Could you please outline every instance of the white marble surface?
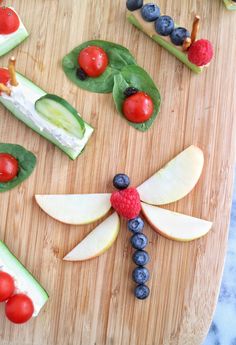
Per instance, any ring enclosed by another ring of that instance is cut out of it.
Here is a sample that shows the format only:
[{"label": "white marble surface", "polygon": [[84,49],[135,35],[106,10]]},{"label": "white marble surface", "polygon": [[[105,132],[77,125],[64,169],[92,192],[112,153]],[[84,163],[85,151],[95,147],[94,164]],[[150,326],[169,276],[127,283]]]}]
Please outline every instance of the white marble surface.
[{"label": "white marble surface", "polygon": [[203,345],[236,345],[236,184],[235,182],[233,201],[231,215],[231,223],[230,228],[228,245],[228,249],[221,289],[217,306],[213,321],[209,332],[207,337]]}]

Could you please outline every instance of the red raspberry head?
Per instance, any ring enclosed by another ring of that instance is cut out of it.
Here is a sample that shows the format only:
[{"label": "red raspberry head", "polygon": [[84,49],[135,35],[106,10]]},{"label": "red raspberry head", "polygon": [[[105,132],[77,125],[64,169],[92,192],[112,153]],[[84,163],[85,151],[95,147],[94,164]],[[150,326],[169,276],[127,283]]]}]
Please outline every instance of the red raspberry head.
[{"label": "red raspberry head", "polygon": [[141,210],[141,207],[140,198],[139,194],[135,188],[130,187],[124,190],[118,191],[113,192],[110,199],[112,206],[117,212],[120,215],[127,219],[132,219],[138,216]]},{"label": "red raspberry head", "polygon": [[190,47],[188,51],[188,58],[190,62],[198,66],[202,66],[206,65],[210,62],[212,58],[214,53],[213,51],[213,47],[210,41],[209,41],[205,39],[201,39],[196,41],[190,46]]}]

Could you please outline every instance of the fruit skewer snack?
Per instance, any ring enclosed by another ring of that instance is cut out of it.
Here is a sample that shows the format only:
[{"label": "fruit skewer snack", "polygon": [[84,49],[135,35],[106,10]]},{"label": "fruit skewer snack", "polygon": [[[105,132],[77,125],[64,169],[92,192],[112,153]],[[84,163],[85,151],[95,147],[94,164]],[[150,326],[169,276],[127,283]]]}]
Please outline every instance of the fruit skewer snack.
[{"label": "fruit skewer snack", "polygon": [[53,143],[68,155],[73,161],[81,153],[88,141],[94,129],[82,119],[76,109],[65,100],[55,95],[49,94],[37,86],[31,81],[19,73],[15,72],[15,58],[10,58],[8,68],[0,68],[0,101],[13,115],[39,134]]},{"label": "fruit skewer snack", "polygon": [[16,11],[11,7],[7,7],[2,5],[0,0],[0,56],[4,55],[10,51],[24,41],[29,35],[25,27]]},{"label": "fruit skewer snack", "polygon": [[158,6],[152,3],[148,3],[144,5],[142,0],[127,0],[127,17],[128,21],[151,38],[160,45],[176,57],[194,72],[197,73],[201,73],[204,68],[208,66],[213,56],[213,48],[211,42],[205,39],[196,40],[199,29],[199,21],[200,19],[197,15],[194,20],[191,33],[186,29],[176,25],[171,17],[166,15],[162,15]]}]

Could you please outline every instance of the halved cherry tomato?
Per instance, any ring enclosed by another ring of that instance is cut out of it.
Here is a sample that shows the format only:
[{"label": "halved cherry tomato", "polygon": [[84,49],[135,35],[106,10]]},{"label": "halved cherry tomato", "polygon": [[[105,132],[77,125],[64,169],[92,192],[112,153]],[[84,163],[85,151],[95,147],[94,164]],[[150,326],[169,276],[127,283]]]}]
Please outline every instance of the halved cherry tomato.
[{"label": "halved cherry tomato", "polygon": [[9,299],[12,295],[14,293],[15,287],[13,278],[7,273],[2,271],[0,271],[0,302],[3,302]]},{"label": "halved cherry tomato", "polygon": [[82,69],[89,77],[93,77],[95,78],[99,76],[103,73],[107,67],[108,63],[108,57],[105,51],[101,48],[97,46],[88,46],[81,51],[78,57],[78,63],[79,65]]},{"label": "halved cherry tomato", "polygon": [[0,68],[0,83],[5,84],[3,85],[7,85],[7,84],[10,79],[10,75],[8,70],[4,68]]},{"label": "halved cherry tomato", "polygon": [[10,34],[18,30],[20,23],[19,19],[16,13],[11,9],[7,7],[0,7],[0,34],[6,34],[4,35]]},{"label": "halved cherry tomato", "polygon": [[141,123],[147,121],[152,115],[154,108],[153,102],[151,98],[144,92],[139,91],[135,94],[126,98],[123,104],[123,110],[122,110],[125,117],[130,121],[136,123]]},{"label": "halved cherry tomato", "polygon": [[16,159],[16,158],[9,154],[5,153],[0,153],[0,182],[6,182],[10,181],[15,178],[18,172],[18,162]]},{"label": "halved cherry tomato", "polygon": [[27,295],[23,294],[17,294],[13,296],[7,301],[7,302],[5,306],[5,312],[7,317],[11,322],[19,324],[27,322],[32,316],[34,311],[34,307],[32,301]]}]

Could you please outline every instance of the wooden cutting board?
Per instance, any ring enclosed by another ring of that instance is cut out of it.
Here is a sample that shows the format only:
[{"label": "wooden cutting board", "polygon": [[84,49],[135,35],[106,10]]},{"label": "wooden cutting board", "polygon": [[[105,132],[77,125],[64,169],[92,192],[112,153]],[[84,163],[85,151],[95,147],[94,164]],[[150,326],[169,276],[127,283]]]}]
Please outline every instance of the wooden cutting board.
[{"label": "wooden cutting board", "polygon": [[[37,167],[32,176],[17,188],[0,196],[0,220],[1,238],[41,282],[50,294],[50,300],[38,318],[22,326],[14,326],[5,320],[2,305],[0,309],[0,344],[5,345],[195,345],[200,345],[207,333],[213,314],[219,290],[227,242],[229,216],[231,203],[233,169],[235,160],[235,116],[236,108],[235,89],[236,85],[235,72],[236,38],[233,30],[236,18],[236,13],[227,12],[220,0],[205,1],[181,0],[158,1],[163,12],[173,16],[176,22],[190,28],[194,14],[198,13],[202,19],[200,37],[209,39],[214,43],[216,56],[209,69],[199,76],[195,75],[166,51],[125,21],[125,0],[36,0],[9,0],[6,4],[13,5],[20,14],[31,34],[30,38],[14,51],[17,61],[18,71],[24,74],[47,91],[62,96],[72,103],[95,128],[95,133],[81,156],[74,162],[52,145],[14,118],[10,113],[0,106],[0,142],[18,143],[35,153],[38,159]],[[169,205],[169,209],[214,221],[214,228],[205,238],[189,243],[178,243],[159,236],[146,224],[145,231],[151,241],[148,250],[152,259],[149,268],[151,272],[151,295],[147,301],[137,301],[133,296],[131,250],[125,222],[115,245],[101,257],[82,263],[68,263],[61,260],[94,226],[68,226],[53,220],[40,210],[34,199],[34,194],[111,192],[112,188],[111,181],[116,172],[125,172],[131,177],[133,185],[138,185],[190,144],[199,145],[205,153],[205,167],[199,183],[191,194],[179,202]],[[84,41],[95,38],[113,41],[128,47],[137,59],[138,63],[150,73],[160,90],[162,97],[162,106],[160,114],[152,128],[146,133],[138,132],[128,125],[117,113],[111,95],[93,94],[79,89],[66,78],[61,68],[61,58],[75,46]],[[0,60],[3,67],[7,64],[9,54]]]}]

